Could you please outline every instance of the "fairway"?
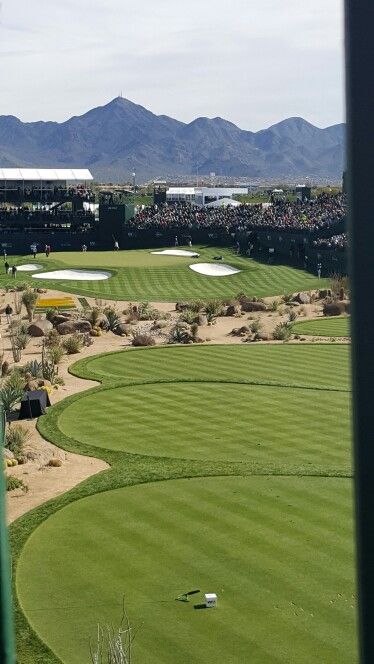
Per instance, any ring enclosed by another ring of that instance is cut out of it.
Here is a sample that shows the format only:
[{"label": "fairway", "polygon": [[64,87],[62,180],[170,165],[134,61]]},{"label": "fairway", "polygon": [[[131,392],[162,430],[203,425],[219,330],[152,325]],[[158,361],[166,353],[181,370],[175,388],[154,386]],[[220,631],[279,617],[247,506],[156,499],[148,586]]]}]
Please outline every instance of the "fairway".
[{"label": "fairway", "polygon": [[[43,269],[48,271],[71,268],[78,269],[98,269],[111,271],[112,275],[109,279],[94,282],[90,281],[33,279],[30,273],[24,272],[18,274],[16,282],[30,282],[35,285],[88,296],[117,300],[133,300],[174,301],[180,299],[232,297],[240,292],[258,296],[268,296],[317,288],[327,280],[320,281],[308,272],[283,265],[270,265],[245,257],[236,255],[233,250],[220,247],[201,247],[194,246],[193,250],[201,254],[199,259],[160,255],[153,255],[150,250],[145,250],[82,252],[64,252],[53,254],[47,259],[41,254],[37,256],[37,263],[42,265]],[[217,265],[213,258],[218,254],[222,256],[222,261],[241,271],[231,276],[221,277],[205,276],[192,271],[188,266],[193,263],[204,263],[209,262]],[[9,257],[9,264],[19,264],[30,263],[30,256],[21,257]],[[8,285],[14,287],[15,282],[11,277],[0,274],[0,286]]]},{"label": "fairway", "polygon": [[[89,639],[94,638],[97,622],[117,624],[124,593],[132,625],[138,629],[133,660],[140,663],[179,664],[229,662],[233,664],[352,664],[356,661],[352,522],[350,482],[344,479],[302,478],[220,478],[161,482],[111,491],[78,501],[58,512],[36,529],[25,546],[18,566],[17,585],[21,603],[33,627],[63,662],[70,664],[89,664]],[[214,610],[195,610],[194,605],[203,602],[203,594],[195,595],[188,604],[175,601],[176,595],[196,588],[218,594],[218,608]]]},{"label": "fairway", "polygon": [[308,335],[334,337],[350,337],[350,317],[328,317],[314,320],[299,322],[294,324],[293,331],[294,333]]},{"label": "fairway", "polygon": [[[42,434],[66,448],[108,459],[111,469],[77,488],[75,499],[61,500],[32,530],[21,551],[16,574],[17,595],[27,619],[49,649],[47,664],[89,664],[89,638],[94,638],[97,622],[118,624],[123,596],[133,626],[137,631],[134,654],[135,664],[215,664],[217,659],[232,664],[356,664],[355,602],[351,489],[349,345],[305,345],[268,345],[170,347],[128,350],[84,359],[72,366],[73,374],[100,381],[102,385],[58,403],[37,424]],[[218,593],[218,609],[195,610],[204,600],[201,592],[185,604],[174,600],[179,594],[194,589]],[[27,655],[19,664],[28,664]]]}]

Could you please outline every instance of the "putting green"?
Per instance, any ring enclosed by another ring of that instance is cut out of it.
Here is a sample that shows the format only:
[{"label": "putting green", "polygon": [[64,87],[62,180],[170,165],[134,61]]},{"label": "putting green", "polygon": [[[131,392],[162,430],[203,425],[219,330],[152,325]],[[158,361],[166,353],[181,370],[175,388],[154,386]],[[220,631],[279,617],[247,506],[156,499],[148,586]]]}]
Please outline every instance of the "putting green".
[{"label": "putting green", "polygon": [[333,317],[323,318],[307,321],[299,322],[294,325],[293,330],[294,334],[299,334],[319,336],[338,337],[350,337],[350,318],[345,316],[346,317]]},{"label": "putting green", "polygon": [[[21,605],[34,629],[64,664],[89,664],[89,639],[95,640],[97,623],[118,625],[123,595],[133,628],[138,629],[133,654],[137,664],[193,664],[223,662],[261,664],[352,664],[356,663],[353,545],[350,480],[340,479],[272,477],[226,478],[220,477],[150,483],[102,493],[77,501],[60,510],[41,524],[29,538],[20,557],[17,570],[17,590]],[[196,610],[193,605],[203,603],[203,592],[217,592],[218,609]],[[175,602],[176,595],[198,588],[202,591],[188,603]]]},{"label": "putting green", "polygon": [[[30,273],[19,273],[16,280],[68,292],[107,299],[128,300],[174,301],[180,299],[232,297],[240,292],[245,292],[249,295],[265,296],[318,288],[323,284],[314,276],[302,270],[282,265],[267,265],[252,259],[237,255],[229,248],[203,247],[193,247],[201,256],[197,259],[169,256],[155,255],[149,250],[143,250],[96,252],[64,252],[53,254],[47,259],[38,254],[37,261],[47,271],[70,268],[102,269],[112,272],[112,278],[103,281],[41,280],[33,279]],[[190,263],[203,262],[214,262],[214,255],[221,254],[224,262],[239,270],[238,274],[221,278],[204,276],[189,269]],[[33,262],[29,257],[9,257],[9,264],[19,264]],[[15,281],[4,274],[0,274],[0,286],[14,286]]]},{"label": "putting green", "polygon": [[[85,443],[103,448],[157,456],[258,462],[268,466],[286,464],[296,467],[319,461],[322,454],[328,466],[343,467],[349,455],[350,428],[349,423],[349,394],[344,392],[255,385],[204,382],[158,383],[150,385],[125,386],[97,392],[75,401],[61,413],[58,425],[64,434]],[[334,427],[331,431],[331,416],[334,412]]]}]

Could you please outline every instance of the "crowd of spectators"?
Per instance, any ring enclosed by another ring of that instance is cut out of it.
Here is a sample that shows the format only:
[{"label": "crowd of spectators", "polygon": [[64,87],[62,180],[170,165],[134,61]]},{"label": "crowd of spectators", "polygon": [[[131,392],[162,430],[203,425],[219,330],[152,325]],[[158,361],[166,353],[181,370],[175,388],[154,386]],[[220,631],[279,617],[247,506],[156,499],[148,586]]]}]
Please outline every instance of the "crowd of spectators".
[{"label": "crowd of spectators", "polygon": [[334,225],[345,219],[346,213],[346,203],[345,196],[341,194],[334,195],[322,194],[316,198],[309,201],[277,201],[268,206],[258,205],[242,205],[235,207],[199,208],[189,203],[166,204],[162,206],[152,206],[145,208],[136,215],[130,224],[135,228],[141,230],[165,231],[170,228],[174,231],[191,233],[195,230],[205,229],[212,232],[223,231],[231,234],[248,230],[303,231],[315,233]]},{"label": "crowd of spectators", "polygon": [[313,245],[318,248],[325,249],[347,249],[347,236],[346,232],[341,234],[336,235],[326,238],[319,238],[313,241]]},{"label": "crowd of spectators", "polygon": [[0,233],[10,233],[21,232],[31,230],[39,230],[43,231],[51,228],[64,230],[68,229],[76,231],[89,230],[94,227],[95,221],[95,215],[89,211],[80,210],[76,212],[44,208],[32,209],[27,206],[19,207],[6,207],[0,207]]},{"label": "crowd of spectators", "polygon": [[18,186],[13,189],[0,187],[0,201],[18,202],[27,201],[31,203],[45,202],[43,203],[66,202],[72,201],[75,198],[81,199],[85,202],[95,202],[95,195],[93,191],[82,184],[74,186],[67,187],[47,185],[41,188],[39,183],[33,187],[31,186],[24,187]]}]

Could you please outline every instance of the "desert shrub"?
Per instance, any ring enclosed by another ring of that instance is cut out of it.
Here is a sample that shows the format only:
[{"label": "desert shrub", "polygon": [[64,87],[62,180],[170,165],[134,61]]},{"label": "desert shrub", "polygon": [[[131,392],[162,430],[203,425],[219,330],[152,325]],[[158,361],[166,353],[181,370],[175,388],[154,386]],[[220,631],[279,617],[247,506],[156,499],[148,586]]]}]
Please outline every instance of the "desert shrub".
[{"label": "desert shrub", "polygon": [[180,315],[179,319],[184,322],[191,325],[195,320],[196,316],[196,312],[195,312],[191,309],[185,309]]},{"label": "desert shrub", "polygon": [[145,334],[137,333],[133,335],[132,341],[132,345],[137,347],[142,346],[154,346],[156,342],[155,341],[154,337],[148,334]]},{"label": "desert shrub", "polygon": [[153,325],[153,329],[157,330],[161,330],[167,327],[168,325],[168,324],[167,320],[163,319],[161,319],[156,321],[155,321]]},{"label": "desert shrub", "polygon": [[334,298],[335,297],[340,297],[341,295],[349,292],[349,282],[348,277],[335,273],[331,275],[330,282],[330,287]]},{"label": "desert shrub", "polygon": [[46,465],[50,467],[60,467],[62,466],[62,462],[61,459],[54,457],[55,458],[51,458]]},{"label": "desert shrub", "polygon": [[32,288],[27,288],[22,294],[22,302],[26,309],[30,323],[33,318],[33,314],[38,297],[38,293],[31,289]]},{"label": "desert shrub", "polygon": [[45,346],[49,348],[61,346],[61,337],[57,330],[53,329],[48,332],[44,339]]},{"label": "desert shrub", "polygon": [[158,317],[158,312],[156,309],[152,308],[149,302],[140,302],[138,305],[138,319],[141,320],[152,320]]},{"label": "desert shrub", "polygon": [[42,363],[35,359],[30,361],[27,364],[22,367],[22,372],[25,374],[29,373],[32,377],[37,378],[42,377]]},{"label": "desert shrub", "polygon": [[21,478],[19,478],[13,475],[10,475],[6,477],[6,489],[7,491],[11,491],[15,489],[20,488],[25,492],[29,491],[28,490],[28,487]]},{"label": "desert shrub", "polygon": [[290,323],[284,322],[283,323],[279,323],[276,327],[273,333],[273,338],[276,340],[288,341],[291,337],[292,333],[292,327]]},{"label": "desert shrub", "polygon": [[198,299],[197,299],[190,302],[188,308],[192,310],[193,312],[198,313],[203,310],[205,309],[205,304],[204,300]]},{"label": "desert shrub", "polygon": [[190,329],[192,338],[195,342],[198,336],[198,325],[195,321],[195,323],[192,323]]},{"label": "desert shrub", "polygon": [[283,316],[285,313],[285,307],[282,305],[281,304],[278,308],[278,312],[279,316]]},{"label": "desert shrub", "polygon": [[64,347],[60,346],[51,346],[48,350],[48,355],[52,363],[55,365],[59,364],[61,360],[65,353]]},{"label": "desert shrub", "polygon": [[191,336],[188,327],[184,324],[178,323],[172,327],[170,331],[169,338],[169,343],[182,343],[186,344],[191,342]]},{"label": "desert shrub", "polygon": [[21,331],[19,331],[14,337],[14,339],[16,346],[20,349],[24,350],[27,346],[31,338],[28,334]]},{"label": "desert shrub", "polygon": [[346,306],[344,302],[338,301],[333,301],[331,302],[325,302],[323,306],[323,314],[326,316],[338,316],[346,312]]},{"label": "desert shrub", "polygon": [[253,334],[257,335],[261,331],[262,327],[261,323],[258,318],[252,321],[252,322],[250,325],[250,330]]},{"label": "desert shrub", "polygon": [[6,430],[5,439],[5,446],[13,453],[16,458],[22,455],[24,445],[27,440],[29,436],[28,430],[20,425],[16,425],[8,426]]},{"label": "desert shrub", "polygon": [[270,305],[270,310],[274,312],[278,311],[279,303],[277,300],[273,300]]},{"label": "desert shrub", "polygon": [[297,314],[295,310],[291,308],[288,311],[288,318],[289,322],[292,322],[296,320],[297,318]]},{"label": "desert shrub", "polygon": [[14,410],[15,406],[19,403],[22,398],[23,394],[23,387],[19,388],[5,382],[0,389],[0,402],[3,407],[7,417],[9,417],[10,413]]},{"label": "desert shrub", "polygon": [[58,386],[62,386],[65,385],[65,382],[63,378],[57,375],[56,374],[54,381],[54,387]]},{"label": "desert shrub", "polygon": [[221,301],[217,299],[208,300],[205,306],[205,310],[208,318],[208,322],[212,318],[218,316],[220,316],[223,312],[223,306]]},{"label": "desert shrub", "polygon": [[116,310],[112,307],[107,307],[104,311],[108,321],[108,329],[114,333],[120,324],[120,319]]},{"label": "desert shrub", "polygon": [[79,353],[83,345],[83,341],[82,336],[78,333],[76,333],[65,339],[62,343],[62,345],[67,354],[74,354]]},{"label": "desert shrub", "polygon": [[293,296],[293,294],[284,294],[282,297],[282,299],[285,304],[289,304],[292,300]]}]

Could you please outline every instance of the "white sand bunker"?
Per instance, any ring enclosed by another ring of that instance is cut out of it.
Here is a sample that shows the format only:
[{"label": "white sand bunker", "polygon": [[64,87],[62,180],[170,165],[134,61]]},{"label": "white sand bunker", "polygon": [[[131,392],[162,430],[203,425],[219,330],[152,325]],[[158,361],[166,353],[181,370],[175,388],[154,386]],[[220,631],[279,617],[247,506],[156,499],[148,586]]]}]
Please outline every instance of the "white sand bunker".
[{"label": "white sand bunker", "polygon": [[33,278],[44,279],[48,279],[55,280],[53,279],[70,280],[95,281],[108,279],[112,276],[110,272],[92,270],[92,271],[81,269],[66,269],[64,270],[58,270],[36,274],[31,275]]},{"label": "white sand bunker", "polygon": [[186,257],[193,257],[195,258],[200,256],[200,254],[186,250],[172,249],[166,249],[168,250],[155,251],[151,252],[152,254],[159,255],[179,256]]},{"label": "white sand bunker", "polygon": [[18,265],[17,267],[17,271],[23,271],[28,272],[40,269],[42,269],[43,266],[39,264],[25,264],[21,265]]},{"label": "white sand bunker", "polygon": [[227,264],[221,263],[222,264],[210,263],[199,263],[197,264],[193,264],[189,266],[192,270],[201,274],[208,276],[228,276],[236,274],[242,271]]}]

